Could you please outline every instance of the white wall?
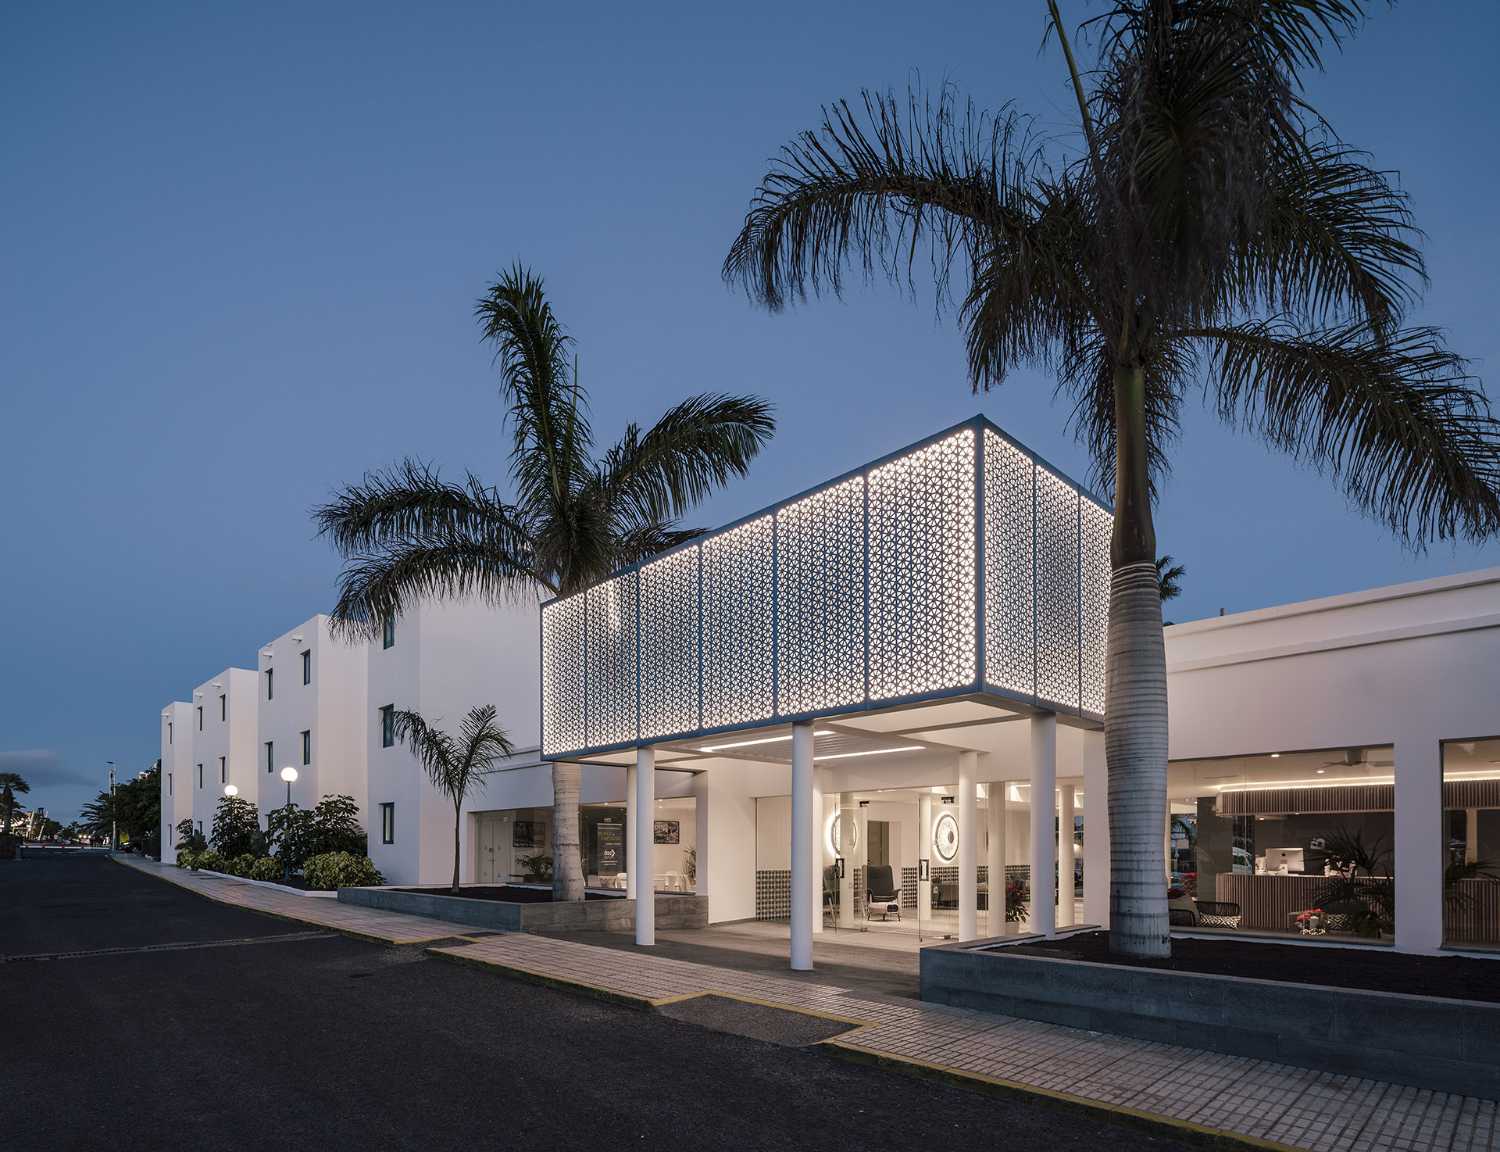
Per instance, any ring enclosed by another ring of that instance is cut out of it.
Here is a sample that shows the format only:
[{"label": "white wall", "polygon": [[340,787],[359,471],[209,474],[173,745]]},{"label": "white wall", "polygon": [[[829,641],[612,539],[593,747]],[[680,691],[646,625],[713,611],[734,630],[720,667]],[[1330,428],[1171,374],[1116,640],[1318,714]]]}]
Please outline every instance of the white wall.
[{"label": "white wall", "polygon": [[161,860],[165,863],[174,863],[176,859],[176,823],[192,817],[196,780],[193,753],[193,708],[186,700],[170,704],[161,711],[160,723],[161,772],[160,777],[162,830],[161,841]]},{"label": "white wall", "polygon": [[[190,719],[192,747],[189,769],[192,817],[207,837],[211,833],[214,814],[226,783],[235,784],[242,798],[257,803],[259,788],[256,758],[258,727],[258,706],[255,671],[241,668],[229,668],[194,689]],[[198,711],[202,707],[202,730],[198,728]],[[220,757],[224,758],[224,776],[220,770]],[[202,764],[202,782],[200,787],[198,768]],[[222,712],[219,697],[227,699]]]}]

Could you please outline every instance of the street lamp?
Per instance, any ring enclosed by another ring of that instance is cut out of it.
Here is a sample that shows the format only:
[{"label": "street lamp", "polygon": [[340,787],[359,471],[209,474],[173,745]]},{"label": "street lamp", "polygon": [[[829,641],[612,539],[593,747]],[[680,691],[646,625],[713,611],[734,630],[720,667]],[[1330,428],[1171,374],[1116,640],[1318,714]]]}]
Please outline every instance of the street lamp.
[{"label": "street lamp", "polygon": [[117,836],[117,828],[115,798],[115,762],[111,760],[107,762],[109,770],[109,778],[111,821],[111,853],[116,852],[118,847]]},{"label": "street lamp", "polygon": [[232,798],[238,795],[239,790],[236,785],[231,783],[225,785],[223,792],[226,797]]},{"label": "street lamp", "polygon": [[287,783],[287,805],[289,808],[292,802],[291,797],[291,786],[298,778],[298,773],[295,767],[288,765],[281,770],[280,775],[281,779]]}]

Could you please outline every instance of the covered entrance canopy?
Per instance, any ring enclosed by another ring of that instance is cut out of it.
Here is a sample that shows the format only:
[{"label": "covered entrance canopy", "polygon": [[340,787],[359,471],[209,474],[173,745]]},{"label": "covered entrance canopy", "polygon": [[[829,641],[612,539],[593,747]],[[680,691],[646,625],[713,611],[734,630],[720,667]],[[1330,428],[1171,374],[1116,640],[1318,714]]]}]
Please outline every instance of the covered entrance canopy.
[{"label": "covered entrance canopy", "polygon": [[[880,716],[971,703],[998,720],[1031,719],[1029,776],[1051,795],[1056,766],[1056,722],[1096,729],[1103,720],[1111,515],[1106,504],[978,417],[542,608],[542,739],[545,758],[610,760],[630,751],[637,757],[633,801],[648,805],[657,747],[670,762],[715,755],[753,759],[751,739],[774,743],[791,768],[792,963],[799,965],[799,936],[809,940],[817,879],[813,763],[821,770],[902,756],[902,723],[884,724]],[[982,749],[933,740],[919,748],[954,761],[953,778],[972,800]],[[638,940],[651,940],[650,911],[637,910]]]}]

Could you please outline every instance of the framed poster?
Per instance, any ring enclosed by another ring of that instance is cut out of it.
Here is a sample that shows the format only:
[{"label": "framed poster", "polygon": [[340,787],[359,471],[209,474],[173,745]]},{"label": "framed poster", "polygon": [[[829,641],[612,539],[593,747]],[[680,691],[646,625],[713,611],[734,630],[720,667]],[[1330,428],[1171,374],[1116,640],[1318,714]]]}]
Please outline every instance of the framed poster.
[{"label": "framed poster", "polygon": [[680,843],[680,822],[675,820],[655,820],[653,830],[653,843],[657,845],[676,845]]},{"label": "framed poster", "polygon": [[619,823],[611,821],[598,823],[594,829],[597,864],[597,872],[601,875],[611,876],[627,870],[625,860],[624,827]]}]

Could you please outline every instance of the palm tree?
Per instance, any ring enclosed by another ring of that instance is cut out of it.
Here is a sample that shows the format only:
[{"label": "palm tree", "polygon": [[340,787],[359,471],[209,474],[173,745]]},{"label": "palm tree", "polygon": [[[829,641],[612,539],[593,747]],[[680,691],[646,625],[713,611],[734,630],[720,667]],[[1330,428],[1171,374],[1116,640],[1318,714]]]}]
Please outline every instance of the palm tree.
[{"label": "palm tree", "polygon": [[1425,274],[1406,194],[1342,142],[1304,99],[1300,80],[1365,19],[1362,0],[1117,0],[1089,22],[1097,68],[1080,72],[1055,1],[1048,0],[1048,33],[1057,35],[1078,109],[1078,147],[1068,151],[1014,110],[981,115],[946,89],[937,100],[865,93],[862,112],[840,102],[773,160],[724,263],[724,276],[769,309],[841,288],[851,268],[914,288],[917,253],[929,252],[941,308],[955,272],[967,286],[959,309],[974,390],[996,386],[1019,365],[1055,371],[1101,484],[1114,487],[1106,719],[1111,844],[1111,949],[1127,955],[1169,954],[1161,833],[1166,796],[1167,698],[1153,505],[1186,393],[1201,387],[1221,418],[1331,475],[1355,503],[1409,541],[1492,535],[1500,524],[1500,453],[1486,397],[1434,327],[1402,327]]},{"label": "palm tree", "polygon": [[[463,484],[444,483],[429,466],[410,460],[387,472],[368,475],[313,513],[345,560],[333,625],[351,636],[374,635],[383,620],[420,598],[477,594],[491,601],[535,595],[538,588],[560,595],[575,593],[618,569],[692,538],[697,532],[679,527],[679,518],[717,487],[742,474],[775,429],[770,405],[754,397],[699,395],[678,404],[646,431],[631,423],[620,440],[597,458],[572,344],[546,300],[541,279],[518,265],[492,285],[474,309],[485,339],[494,345],[512,435],[510,470],[516,496],[511,502],[470,473]],[[553,762],[555,898],[582,901],[584,890],[578,839],[578,764]]]},{"label": "palm tree", "polygon": [[18,773],[10,771],[0,772],[0,810],[3,810],[4,817],[3,830],[5,834],[9,834],[14,811],[19,807],[16,797],[19,794],[28,794],[30,790],[28,782]]},{"label": "palm tree", "polygon": [[433,786],[453,802],[454,814],[452,893],[460,894],[460,827],[463,801],[471,789],[483,786],[496,760],[510,757],[514,751],[506,730],[495,722],[496,710],[492,704],[470,709],[463,721],[456,738],[431,725],[416,711],[400,710],[394,713],[396,739],[407,744],[422,765]]},{"label": "palm tree", "polygon": [[1173,564],[1173,557],[1168,554],[1157,557],[1154,563],[1160,601],[1164,603],[1179,596],[1182,590],[1180,582],[1186,571],[1185,566]]}]

